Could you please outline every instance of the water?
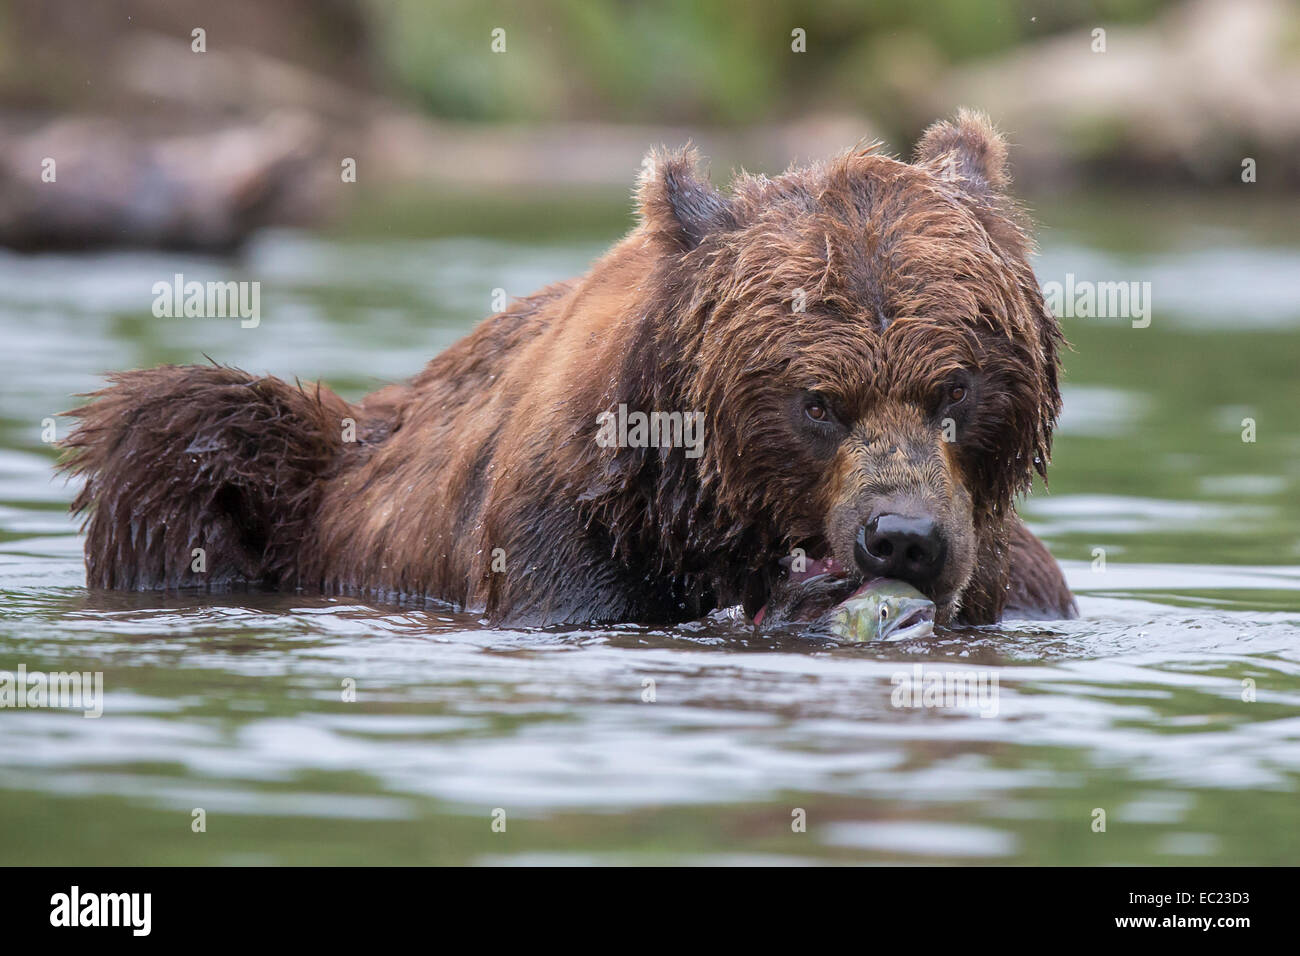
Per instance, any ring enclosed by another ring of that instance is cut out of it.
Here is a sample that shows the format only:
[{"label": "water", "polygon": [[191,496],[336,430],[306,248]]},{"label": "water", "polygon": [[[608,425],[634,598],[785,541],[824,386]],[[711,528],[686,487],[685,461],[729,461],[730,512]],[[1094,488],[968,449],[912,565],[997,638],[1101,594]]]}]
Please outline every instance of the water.
[{"label": "water", "polygon": [[[300,595],[91,594],[85,590],[78,537],[65,509],[74,489],[53,478],[41,424],[96,386],[104,370],[213,358],[256,371],[324,378],[350,398],[409,374],[487,312],[494,287],[516,294],[579,271],[615,235],[415,239],[375,235],[266,234],[233,263],[148,253],[0,259],[0,670],[103,671],[104,716],[57,710],[0,710],[0,863],[380,863],[689,862],[1300,863],[1300,383],[1300,261],[1286,208],[1168,201],[1045,207],[1040,277],[1152,280],[1155,309],[1149,329],[1118,319],[1069,320],[1065,411],[1048,493],[1038,488],[1023,512],[1062,560],[1084,616],[1078,621],[951,631],[911,644],[833,649],[756,638],[724,616],[667,631],[625,627],[568,633],[484,630],[471,615],[402,610]],[[181,271],[187,279],[261,280],[263,321],[153,319],[151,286]],[[986,680],[983,707],[893,707],[891,693],[919,664],[925,674],[973,674]],[[1257,441],[1242,442],[1242,418],[1255,419]],[[207,832],[193,833],[194,810],[203,809]]]}]

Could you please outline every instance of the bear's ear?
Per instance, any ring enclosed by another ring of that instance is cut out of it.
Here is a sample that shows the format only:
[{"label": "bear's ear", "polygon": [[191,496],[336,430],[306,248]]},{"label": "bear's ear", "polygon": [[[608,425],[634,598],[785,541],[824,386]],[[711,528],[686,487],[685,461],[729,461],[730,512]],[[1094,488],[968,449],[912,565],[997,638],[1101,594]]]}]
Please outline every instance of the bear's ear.
[{"label": "bear's ear", "polygon": [[916,146],[916,162],[931,167],[941,179],[963,181],[972,191],[1001,190],[1011,181],[1007,169],[1007,144],[985,113],[962,108],[953,122],[941,121],[933,124],[925,133]]},{"label": "bear's ear", "polygon": [[701,169],[698,155],[694,148],[688,146],[674,152],[662,148],[651,151],[644,159],[636,193],[640,219],[650,230],[686,252],[695,248],[710,234],[734,227],[735,223],[729,201],[712,186]]}]

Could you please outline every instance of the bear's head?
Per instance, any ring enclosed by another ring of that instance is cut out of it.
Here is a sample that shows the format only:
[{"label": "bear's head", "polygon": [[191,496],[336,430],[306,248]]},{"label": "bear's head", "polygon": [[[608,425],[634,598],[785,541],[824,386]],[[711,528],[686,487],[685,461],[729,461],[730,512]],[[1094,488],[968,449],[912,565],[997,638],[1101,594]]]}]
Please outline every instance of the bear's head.
[{"label": "bear's head", "polygon": [[639,187],[642,240],[653,252],[640,347],[628,367],[643,379],[634,399],[662,409],[702,412],[705,432],[698,460],[659,456],[659,492],[648,509],[658,527],[680,539],[671,560],[688,573],[708,574],[712,567],[736,568],[740,575],[713,583],[714,590],[743,599],[750,613],[763,601],[783,556],[820,562],[853,580],[879,576],[907,579],[937,603],[942,621],[962,607],[968,620],[997,619],[1007,576],[1003,548],[1016,494],[1045,472],[1057,413],[1059,325],[1046,308],[1027,258],[1030,242],[1025,221],[1007,195],[1006,144],[983,116],[965,111],[926,132],[910,165],[861,147],[826,163],[791,169],[776,179],[741,174],[725,194],[710,186],[691,150],[650,154]]}]

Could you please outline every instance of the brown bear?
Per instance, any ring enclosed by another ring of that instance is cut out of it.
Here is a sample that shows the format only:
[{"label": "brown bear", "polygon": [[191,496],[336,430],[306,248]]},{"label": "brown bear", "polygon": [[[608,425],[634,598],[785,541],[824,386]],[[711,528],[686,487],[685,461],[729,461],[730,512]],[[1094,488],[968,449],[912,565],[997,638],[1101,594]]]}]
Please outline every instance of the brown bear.
[{"label": "brown bear", "polygon": [[910,165],[866,147],[772,178],[740,174],[725,195],[708,184],[692,151],[651,152],[638,187],[640,223],[581,278],[551,285],[491,317],[410,379],[350,404],[320,385],[305,387],[220,366],[167,367],[121,373],[80,410],[64,467],[86,479],[72,510],[87,513],[87,585],[131,589],[256,586],[442,602],[481,612],[496,624],[676,623],[741,603],[751,615],[764,604],[787,556],[805,556],[851,581],[878,576],[906,579],[937,603],[939,622],[992,623],[1007,613],[1070,617],[1074,603],[1055,562],[1015,515],[1015,497],[1046,469],[1057,411],[1059,326],[1045,305],[1029,263],[1026,222],[1007,195],[1006,147],[985,117],[965,111],[926,132]]}]

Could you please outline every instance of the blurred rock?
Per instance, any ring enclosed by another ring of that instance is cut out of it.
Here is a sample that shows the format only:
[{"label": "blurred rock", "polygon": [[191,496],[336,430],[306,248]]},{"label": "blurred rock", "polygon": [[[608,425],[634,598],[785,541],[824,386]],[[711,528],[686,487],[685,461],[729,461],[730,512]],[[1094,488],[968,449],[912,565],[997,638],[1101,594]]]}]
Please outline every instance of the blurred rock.
[{"label": "blurred rock", "polygon": [[435,121],[421,115],[391,110],[377,116],[366,136],[373,174],[390,183],[413,183],[440,187],[601,186],[631,189],[642,159],[654,144],[674,147],[694,142],[710,163],[716,180],[726,182],[732,169],[743,165],[752,171],[777,174],[792,163],[819,160],[849,148],[859,141],[877,139],[872,125],[864,119],[844,116],[823,116],[787,123],[766,124],[742,130],[670,126],[558,123],[539,126],[471,124]]},{"label": "blurred rock", "polygon": [[915,92],[916,124],[961,102],[985,110],[1011,135],[1017,179],[1037,187],[1085,177],[1141,182],[1239,184],[1242,159],[1256,158],[1260,185],[1300,184],[1300,7],[1289,0],[1192,0],[1143,27],[1111,27],[1099,16],[1095,26],[1106,29],[1106,52],[1092,52],[1091,27],[1039,41],[973,66],[953,69],[939,83]]}]

